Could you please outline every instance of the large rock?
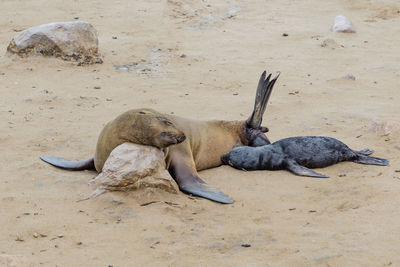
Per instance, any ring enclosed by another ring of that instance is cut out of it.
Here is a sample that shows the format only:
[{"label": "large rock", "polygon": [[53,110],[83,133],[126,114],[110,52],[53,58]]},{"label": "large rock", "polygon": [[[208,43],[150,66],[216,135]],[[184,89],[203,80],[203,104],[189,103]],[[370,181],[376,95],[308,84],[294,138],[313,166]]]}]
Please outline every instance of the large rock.
[{"label": "large rock", "polygon": [[90,183],[96,190],[92,193],[91,197],[99,195],[103,193],[107,190],[114,191],[127,191],[145,188],[158,188],[173,193],[177,193],[179,189],[176,183],[166,169],[165,156],[161,150],[155,147],[128,143],[124,143],[113,150],[105,163],[102,172],[94,179]]},{"label": "large rock", "polygon": [[98,53],[98,41],[97,32],[93,26],[87,22],[77,21],[72,22],[60,22],[45,24],[27,29],[21,32],[12,39],[7,49],[8,52],[16,54],[22,57],[32,56],[38,54],[59,57],[65,60],[70,60],[77,61],[82,64],[103,63]]}]

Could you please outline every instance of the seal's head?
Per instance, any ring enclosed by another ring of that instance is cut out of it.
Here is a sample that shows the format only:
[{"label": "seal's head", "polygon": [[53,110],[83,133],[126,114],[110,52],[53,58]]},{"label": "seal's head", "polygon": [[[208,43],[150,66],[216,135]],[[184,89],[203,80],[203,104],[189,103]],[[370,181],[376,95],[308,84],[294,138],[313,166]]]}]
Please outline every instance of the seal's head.
[{"label": "seal's head", "polygon": [[264,133],[268,132],[270,130],[266,127],[260,126],[257,128],[253,128],[246,123],[246,125],[244,128],[244,139],[246,140],[244,143],[249,146],[260,146],[267,145],[271,143],[267,137]]},{"label": "seal's head", "polygon": [[160,148],[164,148],[174,144],[182,143],[186,138],[184,132],[177,128],[171,120],[166,115],[150,109],[140,109],[129,112],[129,118],[127,118],[129,130],[129,139],[137,143],[145,145],[151,145]]}]

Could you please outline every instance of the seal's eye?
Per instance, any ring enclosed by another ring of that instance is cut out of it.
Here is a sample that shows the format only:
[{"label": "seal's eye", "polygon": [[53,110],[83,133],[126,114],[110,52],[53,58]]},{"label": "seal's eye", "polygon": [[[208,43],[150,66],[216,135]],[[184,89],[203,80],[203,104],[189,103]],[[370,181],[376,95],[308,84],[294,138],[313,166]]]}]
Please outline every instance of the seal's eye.
[{"label": "seal's eye", "polygon": [[165,124],[169,126],[173,125],[171,122],[164,118],[158,118],[165,123]]}]

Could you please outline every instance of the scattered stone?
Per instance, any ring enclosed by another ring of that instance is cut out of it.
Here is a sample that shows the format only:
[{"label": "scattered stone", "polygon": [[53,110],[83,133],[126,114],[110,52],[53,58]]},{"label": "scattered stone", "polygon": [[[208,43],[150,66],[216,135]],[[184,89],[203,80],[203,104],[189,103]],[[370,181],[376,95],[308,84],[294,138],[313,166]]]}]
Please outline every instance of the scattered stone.
[{"label": "scattered stone", "polygon": [[57,235],[58,238],[63,238],[65,236],[62,234]]},{"label": "scattered stone", "polygon": [[121,70],[128,71],[131,69],[127,66],[116,66],[115,69],[117,70]]},{"label": "scattered stone", "polygon": [[77,20],[80,18],[77,16],[75,16],[74,19]]},{"label": "scattered stone", "polygon": [[354,33],[356,32],[352,24],[345,16],[340,15],[335,17],[333,25],[331,29],[334,32],[341,32],[350,33]]},{"label": "scattered stone", "polygon": [[87,22],[75,21],[70,22],[58,22],[41,25],[27,29],[21,32],[12,39],[7,49],[10,54],[16,54],[21,57],[35,56],[38,55],[59,57],[64,60],[71,61],[75,61],[79,62],[79,65],[86,64],[102,63],[103,62],[98,52],[98,41],[97,32],[93,26]]},{"label": "scattered stone", "polygon": [[94,89],[101,89],[101,87],[99,86],[94,86]]},{"label": "scattered stone", "polygon": [[117,39],[117,37],[115,36],[113,36],[112,39]]},{"label": "scattered stone", "polygon": [[241,246],[246,248],[251,247],[251,245],[246,243],[245,244],[241,244]]},{"label": "scattered stone", "polygon": [[354,80],[356,79],[354,75],[351,73],[347,73],[349,74],[345,74],[347,75],[343,77],[343,78],[347,79],[355,81]]},{"label": "scattered stone", "polygon": [[322,42],[321,47],[325,47],[333,49],[342,48],[343,46],[338,44],[334,39],[327,38],[329,39],[326,39]]},{"label": "scattered stone", "polygon": [[282,36],[285,37],[289,36],[289,34],[287,33],[283,33]]},{"label": "scattered stone", "polygon": [[157,148],[150,146],[146,146],[129,143],[124,143],[113,150],[104,165],[102,172],[94,179],[90,183],[95,190],[90,197],[98,196],[108,190],[113,191],[127,191],[145,188],[157,188],[176,194],[179,190],[177,185],[166,169],[165,161],[163,152]]},{"label": "scattered stone", "polygon": [[35,232],[34,234],[33,232],[33,237],[36,238],[40,237],[39,236],[39,234]]}]

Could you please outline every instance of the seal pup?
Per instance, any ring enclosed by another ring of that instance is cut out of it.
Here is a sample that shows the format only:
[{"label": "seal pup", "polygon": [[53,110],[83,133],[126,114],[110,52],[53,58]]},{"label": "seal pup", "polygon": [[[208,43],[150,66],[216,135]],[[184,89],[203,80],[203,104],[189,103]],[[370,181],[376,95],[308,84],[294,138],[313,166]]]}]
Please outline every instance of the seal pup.
[{"label": "seal pup", "polygon": [[[270,73],[267,78],[265,70],[261,76],[258,83],[253,111],[250,117],[244,121],[225,121],[221,120],[205,121],[200,121],[188,119],[177,116],[162,114],[163,118],[173,127],[183,132],[185,140],[168,146],[165,152],[166,156],[166,163],[168,170],[179,186],[181,191],[218,202],[227,204],[234,203],[230,197],[217,189],[205,183],[198,175],[198,171],[222,165],[221,156],[236,146],[261,146],[271,143],[264,133],[268,132],[268,128],[261,126],[263,116],[274,85],[279,75],[272,79]],[[93,163],[99,173],[110,152],[118,145],[124,142],[130,142],[148,145],[153,145],[157,141],[148,142],[150,137],[154,135],[152,126],[149,131],[148,124],[152,124],[154,119],[149,120],[144,124],[137,125],[136,120],[121,120],[117,119],[107,125],[99,137],[96,149],[95,157],[84,161],[71,161],[54,157],[40,157],[43,160],[59,168],[81,170]],[[133,137],[126,138],[127,129],[136,128]],[[134,117],[141,112],[147,113],[148,110],[134,110]],[[165,132],[163,127],[159,128],[157,132]],[[122,128],[121,121],[125,122]],[[156,140],[161,135],[156,135]],[[131,114],[132,110],[126,113]]]},{"label": "seal pup", "polygon": [[353,150],[339,140],[330,137],[310,136],[303,137],[294,137],[282,139],[271,144],[259,147],[237,147],[221,157],[222,162],[238,169],[247,170],[279,170],[286,169],[297,175],[314,177],[319,178],[327,178],[329,177],[307,168],[320,168],[328,166],[344,161],[351,161],[356,163],[373,165],[388,166],[388,160],[381,158],[367,156],[374,152],[368,149],[364,149],[360,151]]}]

